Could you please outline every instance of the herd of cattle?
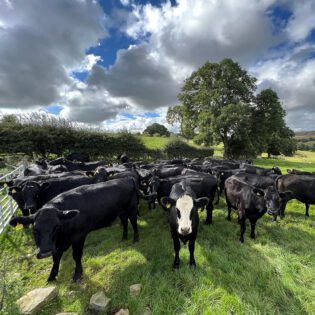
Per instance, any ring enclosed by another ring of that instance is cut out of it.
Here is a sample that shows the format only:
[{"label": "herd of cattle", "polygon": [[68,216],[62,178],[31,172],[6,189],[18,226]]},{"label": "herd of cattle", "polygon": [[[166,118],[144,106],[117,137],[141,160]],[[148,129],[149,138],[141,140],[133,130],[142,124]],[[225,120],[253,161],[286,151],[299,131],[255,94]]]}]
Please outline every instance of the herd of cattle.
[{"label": "herd of cattle", "polygon": [[53,266],[47,281],[54,281],[58,273],[60,260],[64,252],[71,246],[76,265],[73,277],[74,282],[81,278],[83,270],[81,261],[85,239],[89,232],[108,226],[119,216],[123,229],[123,240],[128,238],[128,219],[134,230],[134,242],[139,240],[137,221],[139,199],[143,198],[147,201],[149,209],[155,209],[156,200],[167,213],[175,252],[174,268],[178,268],[180,264],[179,253],[181,240],[184,244],[189,243],[190,266],[196,266],[194,255],[194,248],[198,230],[199,219],[198,210],[206,209],[206,224],[212,224],[213,205],[218,204],[220,195],[224,192],[228,211],[227,219],[231,221],[231,210],[235,209],[238,214],[238,221],[240,225],[240,241],[244,243],[245,223],[246,219],[250,220],[251,228],[250,237],[255,238],[256,221],[266,213],[272,215],[275,221],[278,215],[283,218],[287,202],[292,199],[296,199],[305,204],[307,217],[310,204],[315,204],[315,173],[301,172],[297,170],[288,170],[289,174],[283,175],[278,167],[267,169],[254,166],[248,161],[243,162],[237,161],[213,159],[184,159],[162,160],[151,163],[142,161],[130,162],[126,154],[119,155],[120,163],[110,164],[103,161],[89,162],[87,157],[79,154],[74,154],[65,158],[61,157],[51,161],[41,160],[26,169],[24,175],[3,183],[7,186],[7,191],[17,203],[24,215],[11,218],[11,227],[21,223],[24,227],[32,225],[37,249],[37,259],[53,256]]}]

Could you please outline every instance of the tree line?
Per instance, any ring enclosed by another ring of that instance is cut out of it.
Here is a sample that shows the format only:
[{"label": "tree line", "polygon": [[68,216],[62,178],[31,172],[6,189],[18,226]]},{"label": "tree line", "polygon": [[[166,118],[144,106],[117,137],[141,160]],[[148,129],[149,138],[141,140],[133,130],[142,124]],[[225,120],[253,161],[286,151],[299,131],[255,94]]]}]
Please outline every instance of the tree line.
[{"label": "tree line", "polygon": [[276,92],[271,89],[266,89],[255,95],[257,79],[249,74],[236,62],[227,58],[218,63],[207,62],[187,78],[178,97],[180,104],[168,109],[167,120],[170,124],[179,123],[182,135],[188,139],[192,139],[199,144],[211,145],[224,143],[224,158],[237,158],[254,157],[266,151],[269,155],[293,155],[296,150],[296,142],[294,138],[294,132],[285,124],[285,111],[282,107]]},{"label": "tree line", "polygon": [[112,160],[125,151],[131,159],[135,160],[139,159],[152,160],[150,159],[185,157],[189,158],[200,157],[208,157],[213,155],[213,149],[209,148],[195,148],[178,139],[169,142],[164,148],[158,149],[148,149],[144,144],[140,138],[126,131],[115,133],[109,133],[99,129],[84,128],[58,117],[37,113],[23,116],[15,115],[9,115],[3,116],[0,120],[0,154],[7,154],[23,153],[31,156],[35,153],[38,157],[45,158],[60,156],[64,156],[72,152],[76,152],[88,154],[94,160],[99,159]]}]

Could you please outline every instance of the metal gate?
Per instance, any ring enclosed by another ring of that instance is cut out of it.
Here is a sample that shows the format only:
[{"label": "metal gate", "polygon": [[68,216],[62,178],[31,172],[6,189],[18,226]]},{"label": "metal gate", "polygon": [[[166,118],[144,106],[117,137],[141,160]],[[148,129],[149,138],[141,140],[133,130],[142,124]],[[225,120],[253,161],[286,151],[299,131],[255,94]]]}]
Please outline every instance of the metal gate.
[{"label": "metal gate", "polygon": [[[9,221],[18,208],[18,206],[11,196],[8,195],[8,189],[4,184],[0,190],[0,234],[2,233],[9,222]],[[18,167],[11,172],[1,177],[0,178],[0,182],[8,181],[19,175],[23,174],[25,167],[26,166],[22,164],[22,165]]]}]

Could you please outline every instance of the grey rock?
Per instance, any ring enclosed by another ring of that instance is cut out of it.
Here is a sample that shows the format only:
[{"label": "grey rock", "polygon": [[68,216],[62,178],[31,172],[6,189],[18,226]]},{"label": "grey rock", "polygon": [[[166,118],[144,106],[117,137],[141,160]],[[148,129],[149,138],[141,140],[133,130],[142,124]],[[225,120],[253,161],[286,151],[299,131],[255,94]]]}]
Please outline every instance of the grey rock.
[{"label": "grey rock", "polygon": [[134,284],[130,286],[130,295],[134,297],[138,296],[140,294],[142,286],[142,284]]},{"label": "grey rock", "polygon": [[18,300],[16,302],[20,310],[21,314],[29,315],[33,315],[37,313],[42,307],[57,296],[58,292],[57,288],[55,287],[49,287],[47,288],[42,288],[34,289]]},{"label": "grey rock", "polygon": [[116,315],[129,315],[130,314],[128,309],[120,309],[119,311],[114,314]]},{"label": "grey rock", "polygon": [[99,311],[105,311],[111,299],[108,298],[103,291],[100,291],[96,293],[91,297],[89,307],[90,310]]}]

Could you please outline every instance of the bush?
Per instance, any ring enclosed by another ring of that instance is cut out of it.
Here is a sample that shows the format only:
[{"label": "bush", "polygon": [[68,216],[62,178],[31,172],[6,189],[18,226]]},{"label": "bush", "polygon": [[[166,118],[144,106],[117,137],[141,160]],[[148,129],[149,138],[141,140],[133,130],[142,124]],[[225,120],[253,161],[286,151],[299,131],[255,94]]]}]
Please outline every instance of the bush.
[{"label": "bush", "polygon": [[189,145],[185,142],[181,140],[177,139],[174,139],[167,143],[164,149],[164,151],[168,157],[169,158],[202,158],[206,157],[213,156],[214,150],[211,148],[197,148]]}]

